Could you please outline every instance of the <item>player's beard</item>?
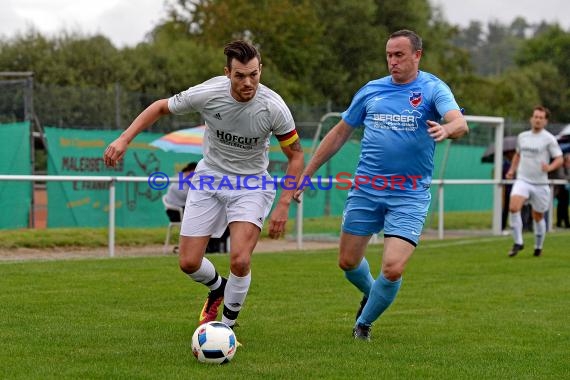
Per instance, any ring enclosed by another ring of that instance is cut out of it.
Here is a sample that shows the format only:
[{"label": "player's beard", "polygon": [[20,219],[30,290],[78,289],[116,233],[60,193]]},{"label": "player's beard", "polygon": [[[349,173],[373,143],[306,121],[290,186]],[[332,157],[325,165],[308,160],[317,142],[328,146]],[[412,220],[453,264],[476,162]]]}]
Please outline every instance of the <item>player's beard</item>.
[{"label": "player's beard", "polygon": [[255,95],[256,91],[256,88],[252,87],[246,87],[248,88],[243,88],[239,93],[240,97],[242,101],[248,101],[252,99]]}]

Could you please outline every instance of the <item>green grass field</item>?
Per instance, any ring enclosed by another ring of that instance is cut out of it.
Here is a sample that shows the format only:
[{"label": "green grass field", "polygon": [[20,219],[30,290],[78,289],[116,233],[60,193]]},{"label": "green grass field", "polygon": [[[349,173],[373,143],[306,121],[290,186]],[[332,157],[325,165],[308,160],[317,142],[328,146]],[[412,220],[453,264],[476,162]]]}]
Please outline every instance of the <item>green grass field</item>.
[{"label": "green grass field", "polygon": [[[0,262],[0,378],[17,379],[364,379],[564,379],[570,375],[570,318],[569,233],[548,234],[543,258],[532,257],[532,236],[525,236],[528,247],[515,258],[505,257],[512,240],[507,237],[422,242],[410,262],[401,290],[394,304],[374,325],[372,342],[353,341],[351,330],[360,295],[344,278],[336,263],[336,250],[257,254],[253,258],[253,280],[245,306],[241,314],[237,337],[243,344],[230,364],[222,366],[199,364],[192,355],[189,342],[207,289],[192,282],[180,272],[174,256],[54,261]],[[222,274],[227,274],[228,255],[209,255]],[[375,273],[379,270],[378,245],[369,249],[368,258]]]},{"label": "green grass field", "polygon": [[[47,229],[28,229],[0,230],[0,249],[26,248],[41,249],[47,248],[76,247],[89,248],[106,247],[108,243],[108,228],[49,228]],[[143,246],[163,244],[165,236],[165,227],[149,228],[117,228],[115,238],[117,246]],[[448,212],[445,216],[445,230],[491,229],[491,220],[492,216],[490,212]],[[304,233],[308,235],[329,235],[338,236],[341,222],[341,216],[328,216],[330,217],[310,218],[304,218]],[[437,215],[431,217],[431,213],[425,228],[437,228]],[[292,218],[287,224],[287,235],[295,232],[295,222]],[[268,238],[267,223],[261,237]],[[173,231],[172,243],[177,241],[177,231]]]}]

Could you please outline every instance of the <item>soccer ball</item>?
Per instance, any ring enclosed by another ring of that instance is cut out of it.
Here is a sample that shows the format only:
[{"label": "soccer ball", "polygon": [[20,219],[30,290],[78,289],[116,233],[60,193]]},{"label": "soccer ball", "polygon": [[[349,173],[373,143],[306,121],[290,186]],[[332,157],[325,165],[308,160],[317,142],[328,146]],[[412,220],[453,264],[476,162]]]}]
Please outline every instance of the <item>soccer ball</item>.
[{"label": "soccer ball", "polygon": [[204,363],[223,364],[227,363],[234,357],[237,347],[237,341],[234,333],[232,329],[222,322],[212,321],[200,325],[195,331],[192,338],[192,351],[197,360]]}]

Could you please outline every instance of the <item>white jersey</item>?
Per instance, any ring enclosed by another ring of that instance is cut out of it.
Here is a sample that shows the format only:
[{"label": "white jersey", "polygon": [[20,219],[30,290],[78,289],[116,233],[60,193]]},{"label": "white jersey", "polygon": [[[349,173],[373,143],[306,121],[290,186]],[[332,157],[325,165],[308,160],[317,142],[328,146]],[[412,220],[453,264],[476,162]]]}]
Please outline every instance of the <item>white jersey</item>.
[{"label": "white jersey", "polygon": [[517,178],[533,184],[545,184],[548,180],[548,174],[542,170],[542,163],[550,164],[551,159],[562,155],[562,152],[555,137],[550,133],[544,129],[537,133],[530,131],[523,132],[518,135],[516,152],[520,154],[520,159],[517,171]]},{"label": "white jersey", "polygon": [[230,79],[224,76],[218,76],[175,95],[168,100],[168,106],[171,113],[176,114],[182,114],[195,111],[200,112],[206,123],[206,132],[204,138],[204,161],[208,167],[220,172],[230,174],[258,174],[266,171],[269,163],[268,153],[269,149],[269,140],[272,133],[276,135],[283,135],[295,129],[294,121],[289,109],[281,97],[274,91],[259,83],[255,97],[247,102],[239,102],[232,97]]},{"label": "white jersey", "polygon": [[166,202],[172,205],[179,207],[185,207],[187,196],[189,189],[188,185],[184,184],[182,191],[179,188],[179,183],[174,183],[169,186],[166,196]]}]

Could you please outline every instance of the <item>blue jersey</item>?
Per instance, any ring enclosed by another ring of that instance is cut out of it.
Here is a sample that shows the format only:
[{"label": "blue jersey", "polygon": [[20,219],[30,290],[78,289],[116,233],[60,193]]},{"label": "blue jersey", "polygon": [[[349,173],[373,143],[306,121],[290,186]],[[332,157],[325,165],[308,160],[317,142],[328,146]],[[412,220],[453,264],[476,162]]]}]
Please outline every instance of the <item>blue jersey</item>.
[{"label": "blue jersey", "polygon": [[439,122],[448,111],[460,109],[449,87],[434,75],[419,70],[416,80],[407,84],[395,84],[389,76],[369,82],[356,93],[349,108],[342,114],[343,120],[353,128],[364,126],[364,133],[361,145],[361,152],[355,175],[355,182],[360,175],[361,189],[376,194],[380,191],[424,191],[429,188],[433,174],[435,142],[428,132],[428,120]]}]

